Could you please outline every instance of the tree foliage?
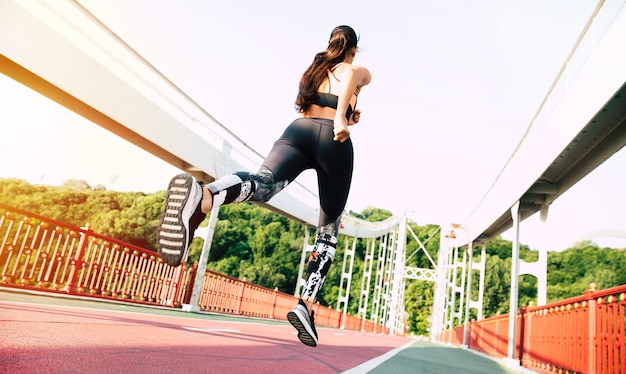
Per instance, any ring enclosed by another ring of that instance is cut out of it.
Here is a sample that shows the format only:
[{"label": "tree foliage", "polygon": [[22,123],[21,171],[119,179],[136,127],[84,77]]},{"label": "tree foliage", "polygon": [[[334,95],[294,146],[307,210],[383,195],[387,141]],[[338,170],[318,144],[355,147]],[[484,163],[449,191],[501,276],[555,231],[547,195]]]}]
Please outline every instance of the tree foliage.
[{"label": "tree foliage", "polygon": [[[254,204],[244,203],[220,207],[207,267],[218,272],[290,294],[295,294],[304,245],[305,230],[313,230]],[[107,191],[103,186],[92,187],[80,180],[67,181],[61,187],[34,185],[18,179],[0,179],[0,202],[56,220],[78,226],[89,225],[95,232],[155,251],[156,231],[165,200],[165,190],[152,194]],[[582,294],[593,281],[601,289],[626,283],[626,253],[625,249],[600,248],[593,242],[585,241],[561,252],[548,252],[547,302]],[[343,270],[349,271],[345,248],[355,248],[347,309],[352,314],[357,314],[362,287],[368,289],[369,313],[374,297],[377,263],[375,256],[368,288],[363,283],[366,266],[365,259],[367,252],[380,245],[372,239],[355,239],[340,235],[335,259],[318,299],[320,304],[336,308]],[[511,278],[511,242],[496,237],[486,245],[483,314],[487,317],[500,313],[508,313]],[[410,222],[406,245],[407,267],[434,269],[439,249],[439,225],[420,225]],[[405,309],[409,315],[407,323],[412,333],[427,334],[433,305],[434,284],[426,281],[406,280]],[[537,301],[537,278],[523,274],[519,280],[519,306]],[[370,221],[382,221],[392,216],[390,211],[369,206],[360,213],[350,212],[355,216]],[[188,263],[198,261],[204,244],[202,239],[196,237],[192,242]],[[520,259],[531,262],[537,260],[539,253],[521,244]],[[480,281],[477,275],[472,280],[472,298],[476,301]],[[480,255],[481,247],[474,249],[475,262]],[[207,219],[200,226],[208,225]]]}]

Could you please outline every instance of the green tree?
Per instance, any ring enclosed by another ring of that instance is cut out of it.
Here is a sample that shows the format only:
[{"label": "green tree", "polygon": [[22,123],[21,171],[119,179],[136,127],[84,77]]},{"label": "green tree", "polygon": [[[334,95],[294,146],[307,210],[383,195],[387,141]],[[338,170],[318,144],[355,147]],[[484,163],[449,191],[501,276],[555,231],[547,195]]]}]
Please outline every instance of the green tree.
[{"label": "green tree", "polygon": [[485,280],[484,302],[483,311],[485,318],[496,314],[508,312],[509,305],[510,279],[510,260],[504,260],[496,255],[487,255],[486,261]]},{"label": "green tree", "polygon": [[[83,226],[88,223],[95,232],[151,250],[156,250],[156,229],[165,201],[165,190],[151,194],[108,191],[101,186],[91,187],[87,182],[79,180],[66,181],[62,186],[32,185],[22,179],[0,179],[0,202],[4,204],[76,226]],[[255,204],[243,203],[221,206],[212,243],[208,268],[230,276],[237,277],[291,294],[295,292],[306,227]],[[548,302],[583,294],[592,282],[600,289],[626,284],[626,253],[624,249],[601,248],[593,242],[583,241],[563,252],[548,252]],[[512,242],[497,238],[487,243],[484,307],[485,317],[508,312],[510,288]],[[353,314],[357,313],[364,267],[364,260],[370,241],[366,239],[356,240],[340,235],[335,258],[319,297],[319,303],[336,308],[346,244],[351,248],[354,243],[355,252],[348,310]],[[436,261],[439,248],[440,229],[438,225],[419,225],[409,221],[409,226],[419,240],[415,240],[411,234],[407,234],[407,267],[433,268],[428,256]],[[432,304],[432,283],[408,280],[405,298],[411,332],[425,334]],[[537,298],[537,281],[535,277],[524,275],[519,280],[519,306],[526,305]],[[378,208],[369,207],[359,213],[351,212],[356,216],[369,221],[382,221],[392,216],[391,212]],[[198,260],[204,243],[200,237],[192,241],[188,264]],[[520,259],[531,262],[537,260],[538,252],[520,244]],[[369,288],[369,302],[372,303],[375,278],[373,273]],[[476,300],[479,278],[474,276],[472,291]],[[206,219],[200,226],[208,225]]]},{"label": "green tree", "polygon": [[388,218],[392,217],[394,215],[390,211],[383,209],[372,207],[366,207],[362,212],[358,213],[359,212],[350,211],[350,214],[358,218],[371,222],[376,222],[383,221]]},{"label": "green tree", "polygon": [[434,298],[433,288],[434,284],[432,282],[420,281],[408,281],[405,296],[406,310],[409,314],[409,331],[418,335],[428,335],[428,331],[430,324],[430,317],[432,313],[433,298]]}]

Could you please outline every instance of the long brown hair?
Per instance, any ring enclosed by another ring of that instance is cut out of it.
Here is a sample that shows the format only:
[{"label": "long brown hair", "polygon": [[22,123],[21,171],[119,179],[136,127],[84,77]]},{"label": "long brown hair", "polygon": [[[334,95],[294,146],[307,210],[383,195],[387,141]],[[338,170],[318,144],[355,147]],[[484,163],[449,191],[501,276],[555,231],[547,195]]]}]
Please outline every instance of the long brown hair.
[{"label": "long brown hair", "polygon": [[326,50],[316,54],[312,63],[305,72],[300,81],[298,95],[295,104],[297,110],[302,113],[308,110],[316,96],[319,87],[327,76],[327,70],[331,68],[335,65],[343,61],[353,48],[357,47],[358,38],[354,30],[348,26],[343,25],[334,28],[331,34],[328,46]]}]

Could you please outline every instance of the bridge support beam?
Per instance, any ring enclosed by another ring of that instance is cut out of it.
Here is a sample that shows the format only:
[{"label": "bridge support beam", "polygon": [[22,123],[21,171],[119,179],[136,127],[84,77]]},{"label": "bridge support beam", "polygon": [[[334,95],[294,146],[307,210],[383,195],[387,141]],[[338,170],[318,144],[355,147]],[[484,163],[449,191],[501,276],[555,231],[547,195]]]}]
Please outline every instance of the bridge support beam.
[{"label": "bridge support beam", "polygon": [[[467,244],[467,255],[468,259],[467,272],[467,285],[466,290],[464,318],[463,340],[462,345],[467,348],[468,345],[467,339],[468,331],[469,317],[471,302],[472,277],[473,267],[473,244],[471,240]],[[468,238],[469,240],[469,233]]]},{"label": "bridge support beam", "polygon": [[208,261],[218,216],[219,214],[219,207],[216,208],[212,209],[209,216],[209,223],[207,227],[198,228],[195,232],[193,237],[200,237],[204,240],[203,247],[199,261],[195,279],[193,285],[193,289],[189,304],[182,304],[182,311],[197,312],[200,310],[199,305],[199,299],[201,294],[205,276],[206,266]]},{"label": "bridge support beam", "polygon": [[478,300],[477,302],[471,301],[470,304],[470,308],[475,308],[477,311],[477,320],[479,321],[483,319],[483,312],[484,292],[485,280],[486,258],[486,248],[487,244],[483,243],[481,251],[480,263],[473,263],[473,269],[479,271],[479,287]]},{"label": "bridge support beam", "polygon": [[[520,260],[520,275],[527,274],[535,276],[537,279],[538,290],[537,291],[537,306],[546,305],[547,291],[547,248],[543,244],[538,250],[538,260],[533,263]],[[541,228],[540,228],[545,236],[549,235],[546,228],[545,223],[547,220],[547,215],[548,207],[542,209],[540,219],[543,224]]]},{"label": "bridge support beam", "polygon": [[438,255],[437,259],[436,276],[433,305],[433,309],[431,317],[430,331],[431,341],[442,341],[439,335],[443,332],[445,325],[444,321],[445,321],[446,292],[447,288],[446,283],[447,265],[448,253],[450,249],[449,239],[442,234],[441,235]]},{"label": "bridge support beam", "polygon": [[406,228],[407,220],[405,214],[401,220],[398,229],[397,238],[395,242],[395,247],[393,253],[393,268],[391,288],[390,310],[389,327],[390,327],[389,334],[400,334],[404,332],[404,299],[405,273],[404,269],[405,265],[405,252],[407,231]]},{"label": "bridge support beam", "polygon": [[360,297],[359,298],[358,317],[361,318],[361,331],[365,331],[365,322],[367,318],[367,309],[368,305],[372,271],[374,259],[374,254],[377,238],[368,240],[364,262],[364,267],[361,285]]},{"label": "bridge support beam", "polygon": [[383,285],[384,281],[385,267],[389,239],[389,232],[381,237],[379,241],[377,261],[374,289],[371,318],[374,324],[385,323],[383,312],[385,305],[383,293]]},{"label": "bridge support beam", "polygon": [[516,331],[517,321],[518,299],[519,275],[519,236],[521,216],[520,215],[520,203],[518,200],[511,209],[511,213],[513,222],[514,233],[514,239],[512,247],[512,257],[511,282],[509,316],[508,343],[508,347],[506,360],[511,364],[517,363],[518,366],[520,361],[515,359],[516,345]]},{"label": "bridge support beam", "polygon": [[343,315],[340,328],[344,329],[350,295],[350,289],[353,270],[357,239],[355,236],[353,239],[351,249],[349,246],[349,238],[346,239],[343,263],[338,295],[337,310],[341,310]]},{"label": "bridge support beam", "polygon": [[294,295],[296,297],[300,297],[301,293],[306,281],[304,275],[305,267],[307,259],[314,248],[314,245],[309,243],[310,239],[310,234],[311,228],[307,226],[305,228],[305,237],[302,252],[298,275],[297,282]]}]

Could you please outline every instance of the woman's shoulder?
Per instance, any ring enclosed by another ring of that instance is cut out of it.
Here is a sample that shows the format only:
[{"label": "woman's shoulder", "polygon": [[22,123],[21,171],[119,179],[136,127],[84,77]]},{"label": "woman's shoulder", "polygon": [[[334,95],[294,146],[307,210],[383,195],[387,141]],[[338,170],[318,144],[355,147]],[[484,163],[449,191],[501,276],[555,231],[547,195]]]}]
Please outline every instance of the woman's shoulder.
[{"label": "woman's shoulder", "polygon": [[356,65],[345,62],[341,62],[331,67],[330,71],[339,76],[345,71],[345,70],[350,69],[356,72],[365,72],[369,75],[369,70],[364,66],[360,65]]},{"label": "woman's shoulder", "polygon": [[351,69],[354,73],[358,82],[357,85],[360,87],[369,84],[371,80],[371,74],[369,70],[364,66],[360,65],[356,65],[345,63],[343,64],[346,65],[342,71],[342,72],[347,69]]},{"label": "woman's shoulder", "polygon": [[337,81],[341,81],[341,79],[344,74],[348,69],[352,71],[357,80],[357,84],[359,87],[364,86],[370,83],[371,79],[371,74],[367,68],[361,65],[354,65],[347,62],[341,62],[333,66],[333,67],[330,71]]}]

